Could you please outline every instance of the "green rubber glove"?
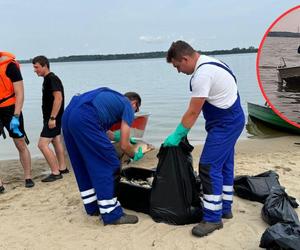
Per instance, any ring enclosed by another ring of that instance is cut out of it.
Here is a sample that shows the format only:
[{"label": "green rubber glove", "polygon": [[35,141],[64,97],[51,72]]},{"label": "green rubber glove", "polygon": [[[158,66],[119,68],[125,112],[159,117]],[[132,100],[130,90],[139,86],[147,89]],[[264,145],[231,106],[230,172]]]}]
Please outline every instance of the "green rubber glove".
[{"label": "green rubber glove", "polygon": [[142,147],[139,147],[137,152],[135,152],[133,159],[133,161],[137,161],[143,158],[144,155],[142,151]]},{"label": "green rubber glove", "polygon": [[113,132],[114,136],[114,140],[115,142],[119,142],[121,138],[121,134],[120,130],[116,130],[118,131]]},{"label": "green rubber glove", "polygon": [[175,131],[168,136],[165,140],[163,144],[164,147],[178,146],[182,138],[186,136],[188,133],[190,129],[191,128],[185,128],[181,122],[177,127]]},{"label": "green rubber glove", "polygon": [[[121,138],[121,134],[120,130],[118,130],[114,132],[114,141],[119,142]],[[130,138],[130,143],[132,144],[136,144],[137,143],[135,138],[131,137]]]}]

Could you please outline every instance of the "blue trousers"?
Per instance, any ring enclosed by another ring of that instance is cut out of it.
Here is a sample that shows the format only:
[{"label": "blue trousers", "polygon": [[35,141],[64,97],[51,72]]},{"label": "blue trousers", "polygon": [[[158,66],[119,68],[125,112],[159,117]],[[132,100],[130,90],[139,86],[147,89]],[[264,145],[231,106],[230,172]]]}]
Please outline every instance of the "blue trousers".
[{"label": "blue trousers", "polygon": [[243,111],[240,104],[239,96],[233,106],[228,109],[220,109],[206,102],[203,107],[203,112],[206,122],[207,138],[200,158],[199,169],[199,175],[202,182],[204,197],[203,196],[204,213],[203,220],[209,222],[220,222],[222,215],[230,213],[233,199],[234,164],[234,146],[244,127],[245,119]]},{"label": "blue trousers", "polygon": [[75,175],[83,203],[87,214],[92,215],[100,211],[104,223],[107,224],[120,218],[123,214],[122,208],[116,197],[114,187],[114,176],[120,169],[120,162],[116,152],[105,132],[101,127],[96,110],[91,104],[82,104],[78,105],[80,96],[74,96],[64,113],[62,124],[64,138],[66,146]]}]

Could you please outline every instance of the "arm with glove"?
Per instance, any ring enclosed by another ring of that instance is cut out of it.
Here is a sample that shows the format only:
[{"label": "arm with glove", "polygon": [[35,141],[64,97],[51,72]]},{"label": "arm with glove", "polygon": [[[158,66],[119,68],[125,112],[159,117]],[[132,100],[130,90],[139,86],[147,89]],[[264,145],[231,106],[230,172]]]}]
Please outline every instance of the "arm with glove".
[{"label": "arm with glove", "polygon": [[10,125],[10,130],[12,130],[14,134],[17,134],[19,136],[23,136],[23,135],[19,129],[20,123],[19,119],[19,115],[14,115],[11,120]]},{"label": "arm with glove", "polygon": [[[118,130],[114,132],[113,133],[113,139],[111,140],[114,140],[116,142],[120,142],[121,138],[121,132],[122,131]],[[134,137],[130,137],[129,140],[131,144],[135,144],[137,143],[135,138]]]},{"label": "arm with glove", "polygon": [[171,133],[165,140],[163,144],[164,147],[178,146],[182,138],[186,136],[189,132],[191,128],[194,124],[199,116],[200,112],[201,114],[202,107],[205,101],[205,98],[195,97],[193,97],[190,102],[188,110],[185,113],[182,118],[181,122],[177,127],[174,132]]},{"label": "arm with glove", "polygon": [[117,138],[119,135],[120,146],[123,152],[133,159],[133,161],[137,161],[143,158],[144,155],[142,151],[142,147],[138,147],[137,151],[135,151],[133,146],[130,143],[135,144],[136,142],[135,140],[134,143],[130,140],[130,129],[129,125],[124,121],[122,121],[121,126],[120,133],[115,133],[117,132],[114,133],[115,136],[114,140],[116,141],[116,134],[117,134]]},{"label": "arm with glove", "polygon": [[12,132],[14,133],[21,137],[23,135],[19,129],[20,124],[20,120],[19,119],[23,105],[24,99],[24,89],[23,82],[22,80],[13,83],[16,100],[15,105],[14,115],[11,120],[10,125],[10,130],[14,131]]}]

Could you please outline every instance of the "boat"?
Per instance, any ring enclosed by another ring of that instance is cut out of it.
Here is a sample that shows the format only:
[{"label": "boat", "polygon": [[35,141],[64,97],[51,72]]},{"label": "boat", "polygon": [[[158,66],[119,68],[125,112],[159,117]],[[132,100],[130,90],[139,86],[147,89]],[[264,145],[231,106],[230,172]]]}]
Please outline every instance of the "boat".
[{"label": "boat", "polygon": [[277,67],[278,77],[278,79],[279,83],[284,84],[286,84],[287,87],[294,88],[299,88],[300,90],[300,66],[287,67],[286,63],[285,62],[283,57],[282,59],[284,63],[284,64]]},{"label": "boat", "polygon": [[[142,112],[140,112],[135,114],[135,118],[131,126],[130,136],[137,138],[142,138],[144,134],[150,113]],[[121,122],[118,122],[111,127],[110,130],[113,131],[119,130],[121,126]]]},{"label": "boat", "polygon": [[300,128],[297,127],[292,125],[284,120],[275,113],[270,107],[256,104],[248,102],[247,105],[248,109],[248,113],[250,117],[258,120],[262,122],[266,125],[270,127],[275,128],[278,130],[284,131],[290,133],[296,134],[300,134]]}]

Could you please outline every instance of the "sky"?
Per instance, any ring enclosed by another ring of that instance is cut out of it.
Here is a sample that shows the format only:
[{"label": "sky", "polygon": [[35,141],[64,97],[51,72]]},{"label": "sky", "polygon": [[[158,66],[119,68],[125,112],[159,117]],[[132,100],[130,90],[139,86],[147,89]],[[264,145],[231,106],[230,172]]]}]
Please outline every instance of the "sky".
[{"label": "sky", "polygon": [[1,18],[0,28],[1,32],[0,50],[14,53],[18,59],[28,59],[41,54],[50,58],[63,56],[76,55],[133,53],[159,51],[167,51],[172,41],[184,40],[190,43],[195,49],[204,51],[247,47],[252,46],[258,47],[265,32],[276,18],[291,8],[299,5],[299,0],[253,0],[249,1],[233,0],[153,0],[149,1],[137,0],[43,0],[0,0]]}]

